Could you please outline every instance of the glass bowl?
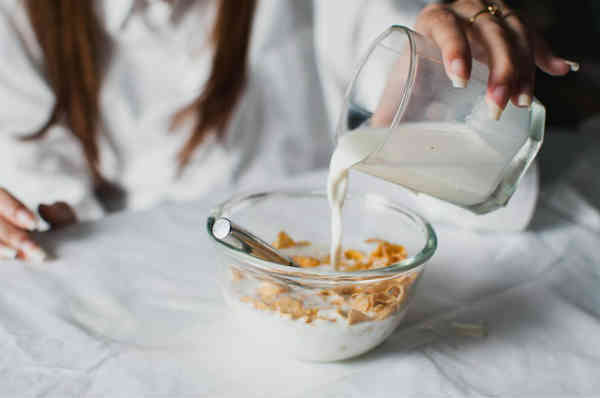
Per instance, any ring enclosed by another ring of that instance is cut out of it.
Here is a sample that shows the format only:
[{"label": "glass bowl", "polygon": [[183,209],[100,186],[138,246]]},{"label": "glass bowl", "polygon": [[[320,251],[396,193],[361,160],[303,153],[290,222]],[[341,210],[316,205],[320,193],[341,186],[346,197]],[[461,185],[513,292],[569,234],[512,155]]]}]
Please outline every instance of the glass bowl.
[{"label": "glass bowl", "polygon": [[347,196],[343,210],[344,247],[361,249],[366,252],[373,249],[373,244],[366,243],[365,239],[376,238],[402,245],[406,249],[407,258],[386,267],[351,272],[336,271],[329,267],[301,268],[286,266],[262,260],[248,254],[243,247],[236,247],[215,238],[212,233],[212,226],[216,218],[226,217],[269,242],[274,242],[282,229],[297,241],[306,240],[313,243],[301,249],[328,254],[330,223],[329,205],[325,193],[304,191],[280,191],[260,193],[235,197],[214,209],[207,222],[208,232],[215,243],[221,264],[218,278],[227,304],[236,320],[253,341],[263,345],[271,351],[304,360],[331,361],[353,357],[369,351],[389,337],[404,317],[426,262],[436,250],[436,237],[431,225],[418,215],[377,195]]}]

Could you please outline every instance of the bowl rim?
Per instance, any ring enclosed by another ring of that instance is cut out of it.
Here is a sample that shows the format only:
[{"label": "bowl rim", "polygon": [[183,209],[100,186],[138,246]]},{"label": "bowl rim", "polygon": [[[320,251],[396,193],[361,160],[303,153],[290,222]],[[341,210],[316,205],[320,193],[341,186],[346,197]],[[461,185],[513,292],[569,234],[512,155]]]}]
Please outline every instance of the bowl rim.
[{"label": "bowl rim", "polygon": [[275,190],[252,193],[244,193],[236,195],[214,207],[207,219],[207,231],[213,242],[227,254],[236,258],[264,272],[291,279],[337,281],[342,280],[357,281],[396,277],[422,267],[424,263],[432,257],[437,248],[437,237],[431,224],[421,216],[406,208],[401,205],[395,204],[382,195],[370,193],[364,194],[348,194],[346,200],[369,202],[369,206],[376,205],[401,214],[421,228],[425,238],[425,244],[418,253],[401,261],[382,268],[357,271],[337,271],[321,270],[314,268],[296,268],[268,261],[255,257],[236,247],[218,239],[213,235],[212,228],[215,220],[220,217],[227,216],[229,211],[239,206],[272,197],[313,198],[319,198],[327,200],[327,195],[321,190]]}]

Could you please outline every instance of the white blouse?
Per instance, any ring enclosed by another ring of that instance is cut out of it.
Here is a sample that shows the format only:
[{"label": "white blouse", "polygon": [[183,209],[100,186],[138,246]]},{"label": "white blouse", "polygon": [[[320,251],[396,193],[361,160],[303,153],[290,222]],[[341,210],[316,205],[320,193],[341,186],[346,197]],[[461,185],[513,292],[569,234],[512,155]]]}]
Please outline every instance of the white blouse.
[{"label": "white blouse", "polygon": [[[102,174],[122,186],[127,191],[127,207],[131,209],[147,208],[162,201],[192,199],[217,188],[242,181],[249,183],[272,179],[326,166],[331,150],[331,132],[345,85],[359,53],[373,37],[392,23],[411,25],[423,2],[419,0],[404,1],[332,0],[323,1],[259,0],[251,41],[249,81],[223,141],[209,138],[199,147],[182,175],[176,177],[176,158],[192,126],[183,126],[175,133],[167,132],[171,117],[201,93],[210,70],[212,50],[206,41],[214,20],[215,3],[207,0],[179,0],[172,2],[157,0],[97,0],[97,11],[113,48],[101,91],[101,120],[99,144]],[[101,217],[104,212],[93,195],[85,162],[78,143],[63,126],[54,126],[42,140],[22,143],[15,138],[33,132],[47,120],[54,104],[54,96],[44,76],[43,58],[21,0],[0,0],[0,170],[0,184],[34,209],[40,204],[62,200],[72,204],[81,220]]]}]

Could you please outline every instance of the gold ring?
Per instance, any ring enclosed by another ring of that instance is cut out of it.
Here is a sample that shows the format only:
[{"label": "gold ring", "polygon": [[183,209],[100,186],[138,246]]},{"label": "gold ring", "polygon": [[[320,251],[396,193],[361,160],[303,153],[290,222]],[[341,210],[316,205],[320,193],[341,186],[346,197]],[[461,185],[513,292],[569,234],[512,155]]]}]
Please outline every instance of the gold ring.
[{"label": "gold ring", "polygon": [[485,13],[488,13],[492,15],[492,16],[496,16],[499,12],[500,10],[498,6],[494,3],[490,3],[487,7],[481,10],[468,19],[470,23],[474,23],[479,16]]}]

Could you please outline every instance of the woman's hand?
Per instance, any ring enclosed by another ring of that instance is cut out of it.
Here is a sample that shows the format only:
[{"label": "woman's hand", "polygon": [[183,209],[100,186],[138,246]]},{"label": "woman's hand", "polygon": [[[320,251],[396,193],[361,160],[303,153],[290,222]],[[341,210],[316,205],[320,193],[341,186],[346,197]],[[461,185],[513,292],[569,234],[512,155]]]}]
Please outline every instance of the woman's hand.
[{"label": "woman's hand", "polygon": [[[41,222],[33,212],[25,206],[16,198],[4,189],[0,188],[0,259],[12,259],[17,258],[35,262],[41,262],[47,257],[45,252],[31,239],[29,232],[39,229]],[[53,227],[58,227],[71,224],[77,221],[75,214],[71,207],[67,204],[63,202],[57,202],[51,205],[39,205],[39,214]]]},{"label": "woman's hand", "polygon": [[419,32],[431,38],[441,49],[446,72],[456,87],[466,87],[470,74],[472,57],[488,65],[490,70],[486,99],[490,110],[490,116],[497,120],[510,99],[515,106],[528,107],[532,101],[536,66],[550,75],[563,75],[578,68],[578,64],[555,56],[545,41],[518,16],[501,1],[494,2],[498,9],[495,15],[487,11],[477,16],[473,22],[468,21],[471,17],[493,5],[482,0],[457,0],[449,4],[433,4],[425,7],[419,16],[416,28]]},{"label": "woman's hand", "polygon": [[46,254],[30,237],[28,232],[38,229],[39,221],[35,214],[27,208],[17,199],[4,189],[0,188],[0,258],[7,259],[19,258],[31,261],[40,262],[46,258]]}]

